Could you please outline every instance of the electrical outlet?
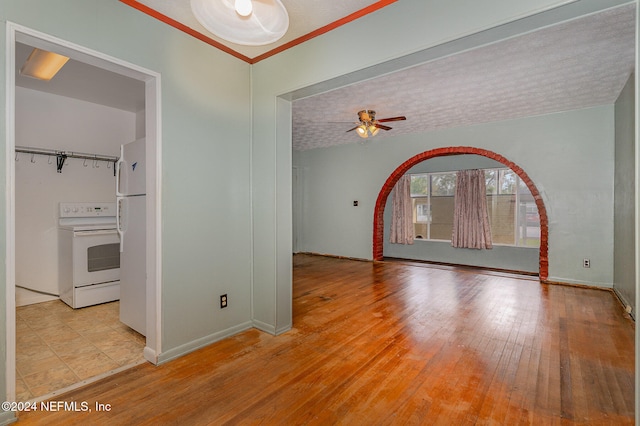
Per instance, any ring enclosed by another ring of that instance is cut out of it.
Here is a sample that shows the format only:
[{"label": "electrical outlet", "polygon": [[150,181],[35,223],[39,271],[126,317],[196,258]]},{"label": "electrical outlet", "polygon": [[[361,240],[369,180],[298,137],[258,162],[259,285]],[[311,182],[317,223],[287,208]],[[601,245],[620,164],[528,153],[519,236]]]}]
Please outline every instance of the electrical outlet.
[{"label": "electrical outlet", "polygon": [[590,259],[586,258],[584,258],[583,261],[583,267],[586,268],[590,268]]},{"label": "electrical outlet", "polygon": [[227,294],[224,294],[220,296],[220,308],[226,308],[228,305],[228,299]]}]

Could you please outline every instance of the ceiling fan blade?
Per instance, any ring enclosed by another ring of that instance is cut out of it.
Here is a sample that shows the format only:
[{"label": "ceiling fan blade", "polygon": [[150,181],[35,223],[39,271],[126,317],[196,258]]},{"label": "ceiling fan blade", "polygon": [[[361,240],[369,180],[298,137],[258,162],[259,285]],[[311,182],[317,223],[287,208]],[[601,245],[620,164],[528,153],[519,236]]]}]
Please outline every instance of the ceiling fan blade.
[{"label": "ceiling fan blade", "polygon": [[378,128],[386,131],[390,130],[393,128],[383,125],[382,125],[378,123],[373,124]]},{"label": "ceiling fan blade", "polygon": [[379,119],[375,121],[379,122],[384,122],[399,121],[406,120],[406,117],[404,116],[400,116],[396,117],[394,117]]},{"label": "ceiling fan blade", "polygon": [[346,132],[350,132],[358,128],[360,126],[355,126],[357,127],[354,127],[346,131]]}]

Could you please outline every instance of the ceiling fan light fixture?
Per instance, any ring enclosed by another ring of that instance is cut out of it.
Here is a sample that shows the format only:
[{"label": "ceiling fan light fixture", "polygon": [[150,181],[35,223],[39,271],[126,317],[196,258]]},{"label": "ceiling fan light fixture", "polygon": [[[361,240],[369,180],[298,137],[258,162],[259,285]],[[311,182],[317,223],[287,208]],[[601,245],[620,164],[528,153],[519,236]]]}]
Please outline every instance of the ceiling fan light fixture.
[{"label": "ceiling fan light fixture", "polygon": [[198,22],[208,31],[218,37],[233,43],[242,45],[257,46],[273,43],[283,37],[289,28],[289,17],[286,9],[280,0],[264,0],[253,2],[249,0],[191,0],[191,9]]},{"label": "ceiling fan light fixture", "polygon": [[393,128],[379,123],[386,122],[407,120],[405,116],[390,117],[386,118],[376,119],[376,112],[373,110],[362,110],[358,112],[359,125],[358,122],[354,123],[358,125],[346,131],[351,132],[355,130],[359,137],[364,139],[376,136],[379,132],[380,129],[387,131]]},{"label": "ceiling fan light fixture", "polygon": [[368,134],[367,127],[363,124],[359,126],[356,129],[357,134],[362,138],[367,138],[368,136]]}]

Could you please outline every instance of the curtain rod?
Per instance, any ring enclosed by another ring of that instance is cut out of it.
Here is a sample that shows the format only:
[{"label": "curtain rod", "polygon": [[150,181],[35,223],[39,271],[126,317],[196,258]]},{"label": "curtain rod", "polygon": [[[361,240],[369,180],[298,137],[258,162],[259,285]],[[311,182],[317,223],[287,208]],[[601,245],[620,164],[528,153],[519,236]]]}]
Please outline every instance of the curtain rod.
[{"label": "curtain rod", "polygon": [[[19,153],[25,153],[29,154],[53,156],[57,157],[57,172],[61,174],[64,163],[67,158],[76,158],[88,160],[102,161],[114,163],[118,161],[119,157],[69,151],[61,151],[49,149],[17,146],[15,148],[16,155]],[[114,172],[115,174],[115,167]]]}]

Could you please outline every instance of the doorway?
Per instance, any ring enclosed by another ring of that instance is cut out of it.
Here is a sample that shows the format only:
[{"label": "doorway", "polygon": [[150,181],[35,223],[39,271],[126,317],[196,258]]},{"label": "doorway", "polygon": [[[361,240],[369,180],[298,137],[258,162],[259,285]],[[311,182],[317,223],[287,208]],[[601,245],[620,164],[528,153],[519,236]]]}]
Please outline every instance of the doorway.
[{"label": "doorway", "polygon": [[[6,94],[7,123],[6,130],[6,178],[7,182],[6,231],[6,319],[7,337],[6,386],[8,400],[16,400],[16,282],[16,176],[15,163],[16,141],[16,47],[18,43],[61,54],[81,63],[96,67],[106,73],[111,73],[141,82],[144,86],[144,107],[139,120],[144,123],[142,131],[146,140],[146,180],[147,184],[146,243],[146,316],[147,332],[143,352],[144,359],[152,363],[157,363],[160,350],[160,252],[159,248],[160,236],[160,212],[159,185],[161,161],[160,142],[160,74],[66,41],[8,22],[6,59],[8,66]],[[75,385],[81,386],[102,376],[97,376],[81,381]],[[122,143],[131,142],[123,139]]]},{"label": "doorway", "polygon": [[383,260],[384,218],[384,212],[387,199],[396,183],[410,168],[419,163],[435,157],[462,154],[472,154],[486,157],[503,164],[517,174],[528,189],[531,194],[538,212],[538,218],[540,231],[539,258],[539,279],[544,282],[548,279],[548,218],[545,206],[541,195],[533,182],[521,168],[501,155],[491,151],[479,148],[462,146],[458,147],[449,147],[433,149],[416,155],[405,161],[390,174],[378,195],[375,206],[373,225],[373,260]]}]

